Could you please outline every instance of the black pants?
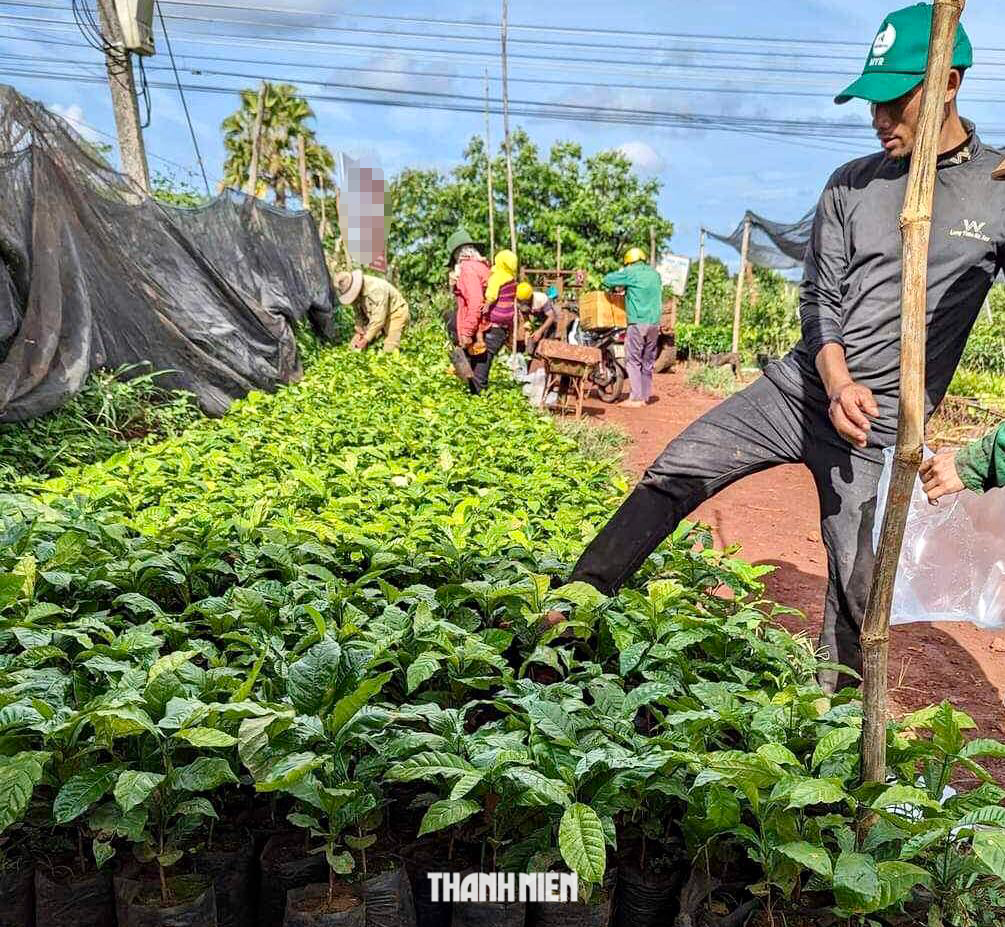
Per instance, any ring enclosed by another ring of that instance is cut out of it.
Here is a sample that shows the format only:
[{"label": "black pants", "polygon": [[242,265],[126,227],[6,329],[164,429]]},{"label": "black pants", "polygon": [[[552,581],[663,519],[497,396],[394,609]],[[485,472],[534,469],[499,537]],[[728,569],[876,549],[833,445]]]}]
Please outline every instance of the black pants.
[{"label": "black pants", "polygon": [[[816,484],[821,512],[821,534],[828,556],[828,584],[820,643],[833,661],[861,670],[859,632],[866,608],[874,560],[871,538],[878,480],[883,466],[880,448],[855,449],[835,432],[822,405],[790,396],[764,377],[702,416],[671,442],[645,473],[640,483],[585,551],[575,567],[572,579],[585,581],[607,594],[613,594],[690,512],[703,502],[743,477],[781,464],[802,462],[809,468]],[[851,681],[830,669],[821,672],[821,684],[831,689]]]},{"label": "black pants", "polygon": [[471,385],[472,392],[479,393],[488,386],[491,368],[493,361],[507,341],[508,329],[494,325],[484,333],[484,340],[486,348],[485,352],[479,355],[470,355],[471,366],[474,373],[474,379]]}]

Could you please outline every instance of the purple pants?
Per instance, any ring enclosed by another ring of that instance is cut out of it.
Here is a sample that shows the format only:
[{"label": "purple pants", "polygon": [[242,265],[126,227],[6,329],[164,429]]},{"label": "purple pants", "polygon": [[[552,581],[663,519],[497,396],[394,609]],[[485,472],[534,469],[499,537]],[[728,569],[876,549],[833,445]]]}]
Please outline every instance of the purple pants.
[{"label": "purple pants", "polygon": [[626,348],[626,365],[631,387],[630,399],[637,401],[648,401],[652,391],[652,380],[655,363],[657,357],[660,332],[660,324],[630,324],[627,329]]}]

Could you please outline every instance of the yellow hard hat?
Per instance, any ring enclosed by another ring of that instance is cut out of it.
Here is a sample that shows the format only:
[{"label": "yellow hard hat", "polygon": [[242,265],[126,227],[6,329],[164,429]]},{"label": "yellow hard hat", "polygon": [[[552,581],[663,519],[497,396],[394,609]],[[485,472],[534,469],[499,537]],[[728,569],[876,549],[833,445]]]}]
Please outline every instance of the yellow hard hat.
[{"label": "yellow hard hat", "polygon": [[532,299],[533,293],[533,288],[530,283],[523,281],[518,284],[516,292],[516,297],[519,302],[527,303]]},{"label": "yellow hard hat", "polygon": [[624,264],[627,265],[646,260],[647,258],[645,251],[638,247],[631,247],[626,253],[624,257]]}]

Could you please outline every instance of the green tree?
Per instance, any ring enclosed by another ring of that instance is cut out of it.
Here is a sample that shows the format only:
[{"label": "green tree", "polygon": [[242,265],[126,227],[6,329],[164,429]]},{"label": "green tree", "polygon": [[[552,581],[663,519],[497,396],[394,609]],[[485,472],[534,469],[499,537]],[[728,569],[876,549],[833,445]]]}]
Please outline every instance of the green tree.
[{"label": "green tree", "polygon": [[[334,165],[334,158],[330,150],[317,140],[314,129],[308,124],[315,116],[306,99],[298,94],[295,85],[265,82],[265,91],[256,195],[264,196],[271,190],[277,205],[284,206],[289,193],[299,196],[300,184],[298,161],[299,138],[305,138],[305,155],[309,187],[320,190],[322,176],[327,189],[332,186],[330,175]],[[252,156],[252,147],[259,96],[257,89],[245,89],[240,92],[241,106],[222,123],[226,156],[223,174],[223,187],[244,188],[248,181]]]},{"label": "green tree", "polygon": [[[659,180],[640,180],[623,154],[609,150],[585,159],[580,145],[566,141],[555,144],[545,159],[524,131],[519,130],[512,135],[515,208],[519,255],[522,267],[554,267],[557,228],[562,228],[563,267],[587,269],[596,284],[600,275],[620,265],[624,250],[636,244],[648,250],[651,228],[655,230],[658,247],[666,247],[674,227],[658,213]],[[408,289],[428,292],[444,286],[445,239],[461,224],[486,245],[489,240],[486,197],[487,156],[483,140],[475,136],[467,146],[461,164],[448,175],[432,170],[405,170],[391,181],[389,193],[389,258],[394,261],[402,284]],[[505,185],[496,183],[496,247],[509,246]],[[494,177],[505,178],[505,159],[501,153],[493,159]]]}]

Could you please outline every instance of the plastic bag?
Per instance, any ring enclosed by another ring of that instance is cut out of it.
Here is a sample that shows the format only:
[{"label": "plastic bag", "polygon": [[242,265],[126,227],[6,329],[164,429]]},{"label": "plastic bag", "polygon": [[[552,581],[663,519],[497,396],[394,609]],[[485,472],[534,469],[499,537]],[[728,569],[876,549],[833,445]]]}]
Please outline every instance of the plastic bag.
[{"label": "plastic bag", "polygon": [[[919,479],[915,486],[908,515],[891,610],[891,624],[904,624],[919,621],[965,621],[986,629],[1005,628],[1005,491],[993,490],[983,495],[967,491],[941,498],[938,506],[929,505]],[[873,546],[877,548],[892,471],[894,448],[887,448],[878,491]],[[933,454],[926,448],[925,459]]]},{"label": "plastic bag", "polygon": [[513,376],[518,382],[524,382],[528,374],[528,366],[526,357],[522,352],[511,353],[509,360],[509,366]]}]

